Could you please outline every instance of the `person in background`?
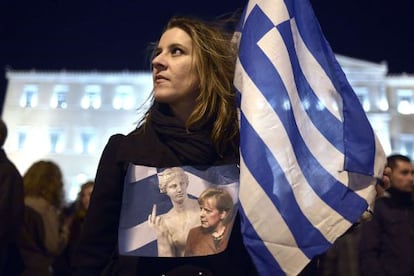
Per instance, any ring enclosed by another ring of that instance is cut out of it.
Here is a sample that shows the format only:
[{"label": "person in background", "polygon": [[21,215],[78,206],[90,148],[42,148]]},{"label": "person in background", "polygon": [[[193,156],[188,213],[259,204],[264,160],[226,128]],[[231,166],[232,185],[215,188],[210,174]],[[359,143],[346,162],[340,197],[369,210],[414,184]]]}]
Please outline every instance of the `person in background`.
[{"label": "person in background", "polygon": [[199,256],[215,254],[220,252],[226,248],[229,236],[229,224],[232,220],[233,209],[234,205],[232,197],[225,189],[221,188],[210,187],[203,191],[199,197],[198,200],[200,207],[200,217],[201,225],[190,230],[186,243],[185,252],[185,256]]},{"label": "person in background", "polygon": [[202,166],[237,165],[239,161],[239,138],[237,100],[233,85],[233,81],[236,57],[235,46],[232,41],[233,30],[226,32],[222,27],[229,27],[229,20],[224,24],[183,17],[173,17],[168,23],[154,49],[152,62],[153,84],[153,102],[140,126],[131,133],[125,136],[120,134],[111,137],[102,154],[95,179],[95,186],[81,239],[75,255],[74,266],[74,275],[169,275],[226,275],[253,276],[257,274],[242,241],[239,218],[237,216],[231,232],[227,248],[222,253],[201,257],[170,258],[126,256],[120,255],[117,248],[120,213],[123,195],[127,169],[131,164],[156,168],[191,166]]},{"label": "person in background", "polygon": [[64,223],[66,221],[71,221],[69,239],[67,245],[63,251],[55,261],[53,265],[54,275],[59,276],[67,276],[71,275],[71,269],[70,265],[73,253],[79,241],[84,221],[87,211],[89,207],[90,198],[93,191],[94,181],[90,180],[81,185],[76,200],[73,202],[62,212],[61,217]]},{"label": "person in background", "polygon": [[[359,247],[361,232],[361,226],[372,219],[372,210],[373,206],[370,206],[369,210],[365,211],[361,216],[358,221],[351,226],[343,235],[339,237],[327,251],[319,256],[319,266],[318,268],[321,276],[357,276],[361,275],[360,269],[359,252]],[[376,198],[380,198],[384,195],[385,187],[383,181],[379,181],[379,185],[376,185]]]},{"label": "person in background", "polygon": [[25,199],[24,197],[25,209],[24,220],[19,237],[19,246],[25,265],[25,269],[22,275],[27,276],[31,275],[42,276],[53,275],[52,265],[55,259],[63,250],[67,245],[69,234],[70,221],[66,221],[62,226],[59,219],[63,204],[63,187],[61,170],[57,164],[51,161],[41,160],[32,164],[23,176],[24,189]]},{"label": "person in background", "polygon": [[8,158],[3,148],[7,137],[7,127],[4,121],[0,117],[0,275],[19,275],[23,268],[23,262],[17,247],[17,234],[23,222],[24,201],[23,184],[22,178],[18,170],[12,162]]},{"label": "person in background", "polygon": [[158,257],[180,257],[184,256],[184,251],[188,233],[190,229],[200,224],[199,215],[199,207],[197,200],[189,198],[187,192],[189,184],[188,177],[183,169],[179,167],[168,168],[158,174],[160,192],[166,194],[170,199],[173,206],[167,213],[157,216],[156,213],[156,204],[153,208],[153,213],[149,215],[148,220],[149,225],[154,229],[157,234]]},{"label": "person in background", "polygon": [[70,259],[78,242],[80,238],[84,222],[87,212],[89,208],[91,194],[92,194],[94,186],[94,181],[90,180],[82,184],[75,203],[75,210],[73,220],[70,229],[70,233],[68,246],[70,257]]},{"label": "person in background", "polygon": [[399,154],[394,154],[387,157],[387,165],[391,171],[389,175],[390,182],[390,186],[385,192],[384,196],[378,198],[375,203],[373,213],[372,220],[362,224],[360,242],[359,246],[360,252],[360,268],[363,275],[414,275],[414,205],[413,198],[414,176],[414,169],[409,157]]}]

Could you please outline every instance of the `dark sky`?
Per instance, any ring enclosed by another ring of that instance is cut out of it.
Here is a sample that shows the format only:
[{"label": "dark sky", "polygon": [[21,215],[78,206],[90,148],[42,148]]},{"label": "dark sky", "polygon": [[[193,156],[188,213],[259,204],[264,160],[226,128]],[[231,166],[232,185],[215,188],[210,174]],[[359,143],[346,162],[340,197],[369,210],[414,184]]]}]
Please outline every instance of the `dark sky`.
[{"label": "dark sky", "polygon": [[[163,26],[172,15],[179,14],[184,15],[189,14],[211,19],[234,11],[245,6],[248,0],[208,0],[204,1],[176,0],[172,1],[116,0],[0,0],[0,96],[4,95],[6,84],[4,76],[4,68],[9,67],[15,70],[61,70],[95,70],[99,71],[116,70],[141,70],[149,68],[145,49],[150,42],[157,39]],[[387,61],[390,73],[414,73],[414,25],[413,20],[414,0],[310,0],[327,39],[336,53],[375,62]]]}]

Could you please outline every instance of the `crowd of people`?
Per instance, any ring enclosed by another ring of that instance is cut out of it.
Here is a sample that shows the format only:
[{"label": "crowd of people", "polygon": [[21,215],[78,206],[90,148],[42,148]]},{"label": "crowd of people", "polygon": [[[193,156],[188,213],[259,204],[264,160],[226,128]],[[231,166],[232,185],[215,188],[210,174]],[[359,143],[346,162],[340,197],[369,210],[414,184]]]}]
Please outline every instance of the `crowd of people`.
[{"label": "crowd of people", "polygon": [[[111,137],[102,154],[94,181],[83,185],[74,206],[64,208],[62,173],[57,163],[46,160],[38,160],[21,176],[1,150],[0,180],[0,203],[0,269],[12,275],[136,275],[258,275],[242,240],[239,218],[232,197],[224,190],[212,187],[202,192],[197,200],[189,198],[187,194],[188,180],[180,167],[187,166],[208,167],[239,163],[239,130],[236,93],[232,87],[236,57],[231,31],[219,25],[192,18],[173,17],[167,24],[154,48],[152,58],[153,86],[153,102],[139,126],[127,135],[118,134]],[[323,275],[398,275],[414,275],[414,250],[414,206],[413,199],[414,171],[411,159],[402,155],[388,156],[384,193],[378,197],[371,214],[364,216],[324,254],[317,257],[316,267],[311,272]],[[129,178],[129,164],[151,167],[155,169],[170,168],[159,174],[159,190],[170,198],[173,208],[166,213],[158,215],[155,205],[146,222],[156,233],[159,256],[168,258],[120,255],[117,248],[120,210],[123,204],[123,188]],[[4,143],[6,127],[0,125],[0,142]],[[184,228],[180,221],[190,221]]]},{"label": "crowd of people", "polygon": [[17,168],[8,158],[3,148],[7,135],[7,127],[5,122],[0,118],[0,245],[0,275],[15,276],[19,275],[26,276],[71,275],[70,259],[77,244],[82,230],[82,226],[89,204],[89,199],[95,183],[91,180],[82,185],[77,199],[70,205],[65,205],[63,175],[60,167],[56,162],[48,160],[39,160],[34,162],[22,176]]}]

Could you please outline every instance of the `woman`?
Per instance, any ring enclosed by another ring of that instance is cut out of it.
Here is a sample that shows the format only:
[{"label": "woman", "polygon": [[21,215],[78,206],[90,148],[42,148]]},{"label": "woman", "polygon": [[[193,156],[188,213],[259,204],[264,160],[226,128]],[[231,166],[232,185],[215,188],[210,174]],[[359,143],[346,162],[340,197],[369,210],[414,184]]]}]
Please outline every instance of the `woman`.
[{"label": "woman", "polygon": [[233,89],[233,78],[235,59],[234,47],[231,43],[231,33],[227,35],[223,31],[216,27],[201,21],[187,18],[171,18],[155,47],[152,63],[154,101],[140,127],[127,136],[117,135],[111,137],[102,155],[95,180],[95,186],[74,265],[76,275],[99,275],[104,270],[103,274],[122,275],[168,275],[190,265],[191,275],[198,275],[204,271],[214,275],[256,275],[241,238],[239,220],[233,228],[227,249],[218,254],[200,257],[166,258],[120,256],[117,251],[119,221],[125,176],[129,164],[142,165],[161,168],[190,165],[195,166],[210,166],[224,164],[238,164],[239,133],[235,93]]},{"label": "woman", "polygon": [[68,244],[66,251],[68,259],[72,259],[73,253],[79,241],[83,226],[84,221],[89,207],[90,199],[94,186],[94,181],[90,180],[81,185],[77,198],[75,202],[75,208],[73,217],[69,218],[73,220],[70,228],[70,232]]},{"label": "woman", "polygon": [[80,233],[81,233],[85,217],[88,210],[90,202],[90,198],[94,188],[94,181],[90,180],[81,185],[80,190],[74,203],[74,207],[73,220],[71,227],[71,233],[69,239],[69,246],[73,250],[80,237]]},{"label": "woman", "polygon": [[197,200],[189,198],[187,194],[187,190],[189,183],[188,177],[182,168],[178,167],[166,168],[163,172],[158,174],[160,192],[166,194],[170,199],[173,206],[168,212],[160,216],[156,216],[156,205],[154,205],[153,212],[149,215],[148,220],[149,225],[156,231],[157,235],[158,256],[163,257],[177,257],[184,256],[184,251],[188,233],[190,229],[200,224],[199,217],[199,207]]},{"label": "woman", "polygon": [[76,200],[63,210],[62,214],[62,218],[66,221],[70,221],[71,223],[69,231],[70,233],[67,245],[60,256],[56,259],[53,265],[53,269],[55,274],[60,276],[71,275],[71,270],[70,265],[74,250],[79,242],[80,236],[82,230],[83,224],[87,211],[89,207],[90,197],[92,193],[94,185],[94,181],[87,181],[81,185],[80,190],[78,193]]},{"label": "woman", "polygon": [[25,269],[22,275],[40,275],[42,276],[53,275],[52,264],[55,259],[63,250],[67,244],[69,233],[69,220],[65,225],[60,225],[59,215],[62,208],[63,191],[62,176],[60,168],[54,162],[41,160],[32,164],[23,177],[24,190],[25,198],[24,197],[25,208],[24,221],[20,235],[19,246],[24,261]]},{"label": "woman", "polygon": [[200,207],[200,215],[201,225],[190,230],[187,240],[185,250],[185,256],[198,256],[215,254],[224,250],[227,246],[229,231],[229,227],[228,223],[232,221],[231,219],[233,207],[233,201],[231,196],[225,189],[212,187],[205,190],[198,199]]}]

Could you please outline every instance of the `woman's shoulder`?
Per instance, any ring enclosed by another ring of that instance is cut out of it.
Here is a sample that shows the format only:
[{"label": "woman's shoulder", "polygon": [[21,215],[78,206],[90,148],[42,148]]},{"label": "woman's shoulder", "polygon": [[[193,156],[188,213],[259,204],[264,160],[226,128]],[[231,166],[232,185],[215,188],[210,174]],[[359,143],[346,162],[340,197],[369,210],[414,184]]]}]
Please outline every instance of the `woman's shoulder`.
[{"label": "woman's shoulder", "polygon": [[138,129],[136,129],[125,135],[125,134],[120,133],[112,134],[109,138],[106,145],[106,148],[117,149],[118,151],[124,149],[122,148],[130,149],[136,142],[139,137],[137,134]]},{"label": "woman's shoulder", "polygon": [[108,143],[114,143],[123,141],[127,141],[133,139],[137,139],[138,136],[139,138],[139,134],[142,133],[142,128],[140,127],[141,128],[136,128],[131,131],[125,135],[125,134],[120,133],[116,133],[112,134],[109,138]]},{"label": "woman's shoulder", "polygon": [[43,217],[56,217],[58,214],[58,210],[51,204],[43,198],[41,197],[30,196],[26,196],[24,200],[26,207],[30,208],[39,214]]},{"label": "woman's shoulder", "polygon": [[135,144],[138,142],[142,143],[146,140],[154,140],[152,139],[148,139],[148,134],[146,130],[143,126],[136,128],[131,131],[125,135],[120,133],[114,134],[109,138],[109,142],[121,144],[123,146],[127,146],[127,147]]},{"label": "woman's shoulder", "polygon": [[135,129],[126,135],[114,135],[111,139],[115,141],[112,143],[117,145],[117,159],[126,162],[138,165],[142,165],[154,167],[168,167],[181,165],[175,152],[171,150],[164,140],[159,137],[150,124],[146,125],[143,125]]},{"label": "woman's shoulder", "polygon": [[124,141],[126,136],[123,134],[118,133],[116,134],[112,134],[109,138],[106,144],[106,147],[111,147],[118,146]]},{"label": "woman's shoulder", "polygon": [[44,198],[35,196],[26,196],[24,199],[25,205],[30,207],[38,211],[42,211],[52,207]]}]

